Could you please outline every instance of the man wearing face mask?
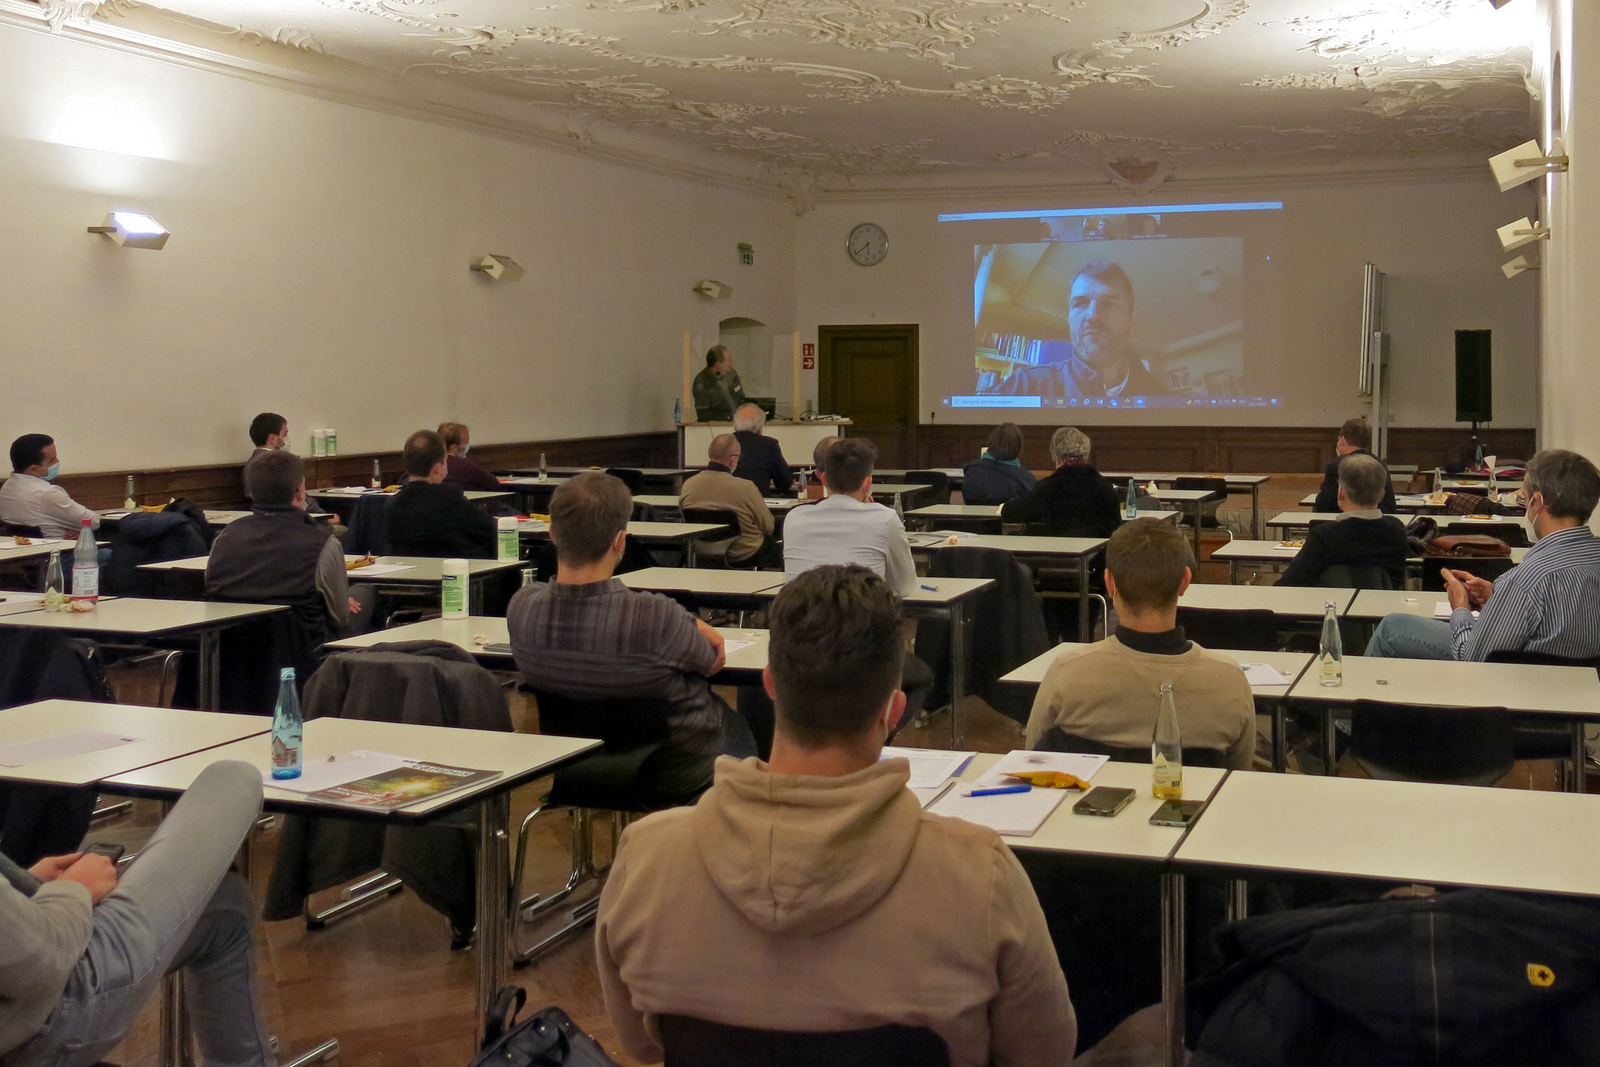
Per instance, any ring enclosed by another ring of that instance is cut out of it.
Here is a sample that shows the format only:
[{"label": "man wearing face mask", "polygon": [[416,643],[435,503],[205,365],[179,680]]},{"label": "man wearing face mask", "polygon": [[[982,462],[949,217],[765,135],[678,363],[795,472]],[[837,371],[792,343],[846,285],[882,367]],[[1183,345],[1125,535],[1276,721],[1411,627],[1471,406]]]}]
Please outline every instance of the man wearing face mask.
[{"label": "man wearing face mask", "polygon": [[1566,450],[1546,450],[1535,455],[1527,465],[1524,483],[1526,513],[1537,541],[1522,560],[1493,583],[1460,570],[1442,570],[1452,614],[1448,622],[1407,615],[1387,615],[1367,646],[1366,655],[1398,658],[1485,661],[1495,651],[1528,651],[1584,660],[1600,654],[1600,540],[1586,525],[1600,500],[1600,471],[1585,457]]},{"label": "man wearing face mask", "polygon": [[471,445],[469,428],[463,423],[447,422],[440,425],[437,431],[445,443],[447,471],[443,484],[456,486],[464,491],[477,491],[500,492],[504,488],[493,474],[476,461],[467,458]]},{"label": "man wearing face mask", "polygon": [[96,513],[73,500],[64,489],[51,483],[61,467],[53,437],[36,433],[22,435],[11,444],[10,453],[13,472],[0,487],[0,520],[12,526],[37,527],[44,538],[75,538],[85,517],[96,530],[100,520]]},{"label": "man wearing face mask", "polygon": [[[1069,292],[1067,315],[1071,339],[1070,356],[1064,361],[1034,367],[1020,366],[993,390],[1002,395],[1033,395],[1054,399],[1079,398],[1089,401],[1167,394],[1168,390],[1133,351],[1130,338],[1134,321],[1134,294],[1130,279],[1120,265],[1099,259],[1083,266],[1073,278]],[[1050,348],[1061,347],[1058,341],[1047,344]]]},{"label": "man wearing face mask", "polygon": [[287,420],[280,414],[269,412],[263,412],[255,417],[250,424],[249,435],[254,446],[250,459],[254,459],[262,454],[287,448],[289,440],[289,432]]}]

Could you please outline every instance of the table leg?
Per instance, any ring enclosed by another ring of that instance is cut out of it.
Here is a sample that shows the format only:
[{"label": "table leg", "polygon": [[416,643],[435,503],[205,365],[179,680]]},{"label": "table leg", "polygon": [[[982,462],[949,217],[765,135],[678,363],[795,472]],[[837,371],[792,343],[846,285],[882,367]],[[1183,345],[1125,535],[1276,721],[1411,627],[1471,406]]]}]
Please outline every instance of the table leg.
[{"label": "table leg", "polygon": [[483,608],[485,597],[486,576],[474,576],[469,579],[469,586],[468,609],[469,615],[480,615],[484,613]]},{"label": "table leg", "polygon": [[1226,882],[1225,920],[1230,923],[1241,921],[1249,916],[1248,894],[1249,882],[1243,879],[1231,879]]},{"label": "table leg", "polygon": [[1571,760],[1573,764],[1572,771],[1567,780],[1567,790],[1582,793],[1586,792],[1586,761],[1587,755],[1585,731],[1585,724],[1580,721],[1572,724],[1572,745]]},{"label": "table leg", "polygon": [[1185,880],[1182,874],[1161,874],[1162,942],[1162,991],[1164,1047],[1163,1063],[1168,1067],[1183,1067],[1186,1057],[1184,1038],[1185,1024]]},{"label": "table leg", "polygon": [[1320,712],[1321,721],[1324,763],[1324,775],[1329,776],[1337,776],[1336,755],[1337,750],[1336,737],[1335,717],[1324,703]]},{"label": "table leg", "polygon": [[697,563],[696,541],[690,540],[685,543],[685,565],[689,568],[695,568]]},{"label": "table leg", "polygon": [[510,952],[508,923],[510,894],[507,847],[510,798],[508,791],[501,791],[479,802],[479,843],[477,861],[476,949],[478,960],[475,1025],[475,1047],[480,1047],[485,1034],[488,1008],[494,995],[503,983]]},{"label": "table leg", "polygon": [[950,629],[951,637],[950,664],[951,704],[951,727],[952,749],[960,750],[964,743],[964,721],[961,705],[965,684],[965,645],[966,611],[965,601],[959,601],[951,607]]},{"label": "table leg", "polygon": [[220,630],[208,629],[199,633],[199,703],[202,710],[220,710]]},{"label": "table leg", "polygon": [[1090,573],[1088,555],[1080,555],[1078,560],[1079,608],[1078,641],[1084,643],[1089,643],[1093,640],[1089,630],[1090,617],[1089,610],[1089,600],[1090,590],[1088,589]]},{"label": "table leg", "polygon": [[1234,559],[1230,561],[1230,585],[1238,585],[1239,560]]},{"label": "table leg", "polygon": [[1252,533],[1257,540],[1262,539],[1261,518],[1259,504],[1259,496],[1260,484],[1256,483],[1251,485],[1252,507]]}]

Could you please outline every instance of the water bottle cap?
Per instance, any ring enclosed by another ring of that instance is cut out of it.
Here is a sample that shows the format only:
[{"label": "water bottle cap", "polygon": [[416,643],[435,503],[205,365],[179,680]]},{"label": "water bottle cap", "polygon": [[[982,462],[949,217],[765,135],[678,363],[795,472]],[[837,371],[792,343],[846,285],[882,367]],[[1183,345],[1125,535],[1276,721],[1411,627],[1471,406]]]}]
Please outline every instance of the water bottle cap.
[{"label": "water bottle cap", "polygon": [[291,667],[285,667],[280,669],[280,681],[294,681],[296,676],[295,668]]},{"label": "water bottle cap", "polygon": [[85,527],[90,527],[93,521],[89,518],[85,517],[80,520],[80,526]]}]

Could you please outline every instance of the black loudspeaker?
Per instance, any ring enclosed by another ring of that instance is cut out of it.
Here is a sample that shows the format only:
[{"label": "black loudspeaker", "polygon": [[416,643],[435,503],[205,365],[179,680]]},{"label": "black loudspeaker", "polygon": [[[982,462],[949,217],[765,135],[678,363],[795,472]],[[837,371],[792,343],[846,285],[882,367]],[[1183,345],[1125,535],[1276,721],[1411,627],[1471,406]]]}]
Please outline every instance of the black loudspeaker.
[{"label": "black loudspeaker", "polygon": [[1491,330],[1456,330],[1455,335],[1455,421],[1477,423],[1492,422]]}]

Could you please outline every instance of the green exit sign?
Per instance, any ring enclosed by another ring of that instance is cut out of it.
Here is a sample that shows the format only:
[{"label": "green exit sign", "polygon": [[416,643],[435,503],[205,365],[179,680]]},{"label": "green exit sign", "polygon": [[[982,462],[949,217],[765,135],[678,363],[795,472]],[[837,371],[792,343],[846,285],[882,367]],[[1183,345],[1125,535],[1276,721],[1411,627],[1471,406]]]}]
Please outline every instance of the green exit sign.
[{"label": "green exit sign", "polygon": [[738,245],[739,257],[739,261],[741,265],[753,265],[754,261],[754,255],[753,246],[742,243]]}]

